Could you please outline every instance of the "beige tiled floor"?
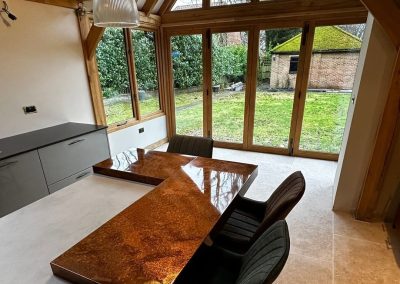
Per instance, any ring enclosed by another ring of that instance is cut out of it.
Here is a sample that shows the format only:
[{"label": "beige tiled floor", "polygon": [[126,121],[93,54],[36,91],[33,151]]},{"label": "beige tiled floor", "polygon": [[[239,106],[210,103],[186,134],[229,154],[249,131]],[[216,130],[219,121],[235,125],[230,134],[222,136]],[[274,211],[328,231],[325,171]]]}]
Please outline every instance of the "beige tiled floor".
[{"label": "beige tiled floor", "polygon": [[[301,170],[306,178],[306,191],[302,199],[287,218],[291,239],[291,251],[285,267],[277,281],[279,283],[400,283],[400,269],[395,260],[393,251],[387,248],[386,242],[388,235],[384,228],[382,223],[367,223],[355,221],[350,214],[342,213],[335,213],[331,210],[332,206],[333,182],[337,166],[336,162],[299,158],[215,148],[213,157],[215,158],[255,164],[259,165],[259,174],[246,196],[260,200],[265,200],[284,178],[294,171]],[[159,150],[165,150],[167,145],[163,145]]]}]

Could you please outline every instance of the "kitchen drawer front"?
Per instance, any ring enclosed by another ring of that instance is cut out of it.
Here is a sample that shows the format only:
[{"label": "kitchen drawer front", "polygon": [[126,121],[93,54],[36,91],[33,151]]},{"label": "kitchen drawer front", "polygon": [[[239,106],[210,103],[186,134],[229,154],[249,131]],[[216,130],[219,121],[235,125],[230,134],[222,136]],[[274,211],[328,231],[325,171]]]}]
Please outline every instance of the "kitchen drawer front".
[{"label": "kitchen drawer front", "polygon": [[73,175],[90,167],[97,163],[109,158],[110,156],[108,141],[106,130],[102,130],[85,135],[72,139],[39,149],[39,153],[48,186]]},{"label": "kitchen drawer front", "polygon": [[50,194],[55,192],[72,184],[88,176],[89,176],[93,173],[93,169],[91,168],[89,168],[85,170],[71,176],[53,184],[49,186],[48,186]]},{"label": "kitchen drawer front", "polygon": [[0,161],[0,217],[12,212],[46,196],[49,194],[39,157],[37,150],[22,154],[17,156]]}]

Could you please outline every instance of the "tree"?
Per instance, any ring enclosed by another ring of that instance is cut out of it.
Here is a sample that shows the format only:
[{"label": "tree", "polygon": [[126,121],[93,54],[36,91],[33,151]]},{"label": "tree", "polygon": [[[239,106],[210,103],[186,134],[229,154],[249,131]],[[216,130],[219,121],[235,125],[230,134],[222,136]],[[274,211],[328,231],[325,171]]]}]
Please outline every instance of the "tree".
[{"label": "tree", "polygon": [[351,25],[339,25],[340,28],[348,32],[361,39],[363,38],[365,30],[366,25],[364,24],[353,24]]},{"label": "tree", "polygon": [[261,31],[260,36],[260,50],[265,53],[269,53],[271,49],[275,48],[278,45],[283,43],[297,35],[301,33],[303,29],[299,28],[292,28],[288,29],[286,28],[284,29],[274,29]]}]

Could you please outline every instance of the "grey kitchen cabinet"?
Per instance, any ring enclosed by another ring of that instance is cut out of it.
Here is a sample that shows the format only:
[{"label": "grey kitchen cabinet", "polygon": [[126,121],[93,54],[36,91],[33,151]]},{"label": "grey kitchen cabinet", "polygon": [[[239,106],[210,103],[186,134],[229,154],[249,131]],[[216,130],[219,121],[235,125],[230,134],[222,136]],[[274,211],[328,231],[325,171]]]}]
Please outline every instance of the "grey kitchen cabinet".
[{"label": "grey kitchen cabinet", "polygon": [[[77,137],[52,145],[39,149],[39,154],[47,183],[49,187],[80,172],[85,170],[102,161],[109,158],[110,156],[107,133],[105,129]],[[68,185],[75,181],[75,179],[69,179],[71,183],[65,182],[60,184]],[[55,186],[54,188],[59,188],[59,186]]]},{"label": "grey kitchen cabinet", "polygon": [[33,202],[49,194],[37,149],[26,153],[22,154],[0,161],[0,217],[4,216]]},{"label": "grey kitchen cabinet", "polygon": [[110,157],[110,153],[106,126],[77,123],[70,122],[38,130],[0,139],[0,217],[12,212],[73,183],[91,174],[92,166]]}]

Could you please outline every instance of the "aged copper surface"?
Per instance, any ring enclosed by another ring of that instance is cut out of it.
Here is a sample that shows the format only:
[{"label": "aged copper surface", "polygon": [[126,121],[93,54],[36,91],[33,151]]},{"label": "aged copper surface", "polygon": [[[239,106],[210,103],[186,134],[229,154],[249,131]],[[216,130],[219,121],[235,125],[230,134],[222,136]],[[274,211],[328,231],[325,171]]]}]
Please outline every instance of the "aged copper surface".
[{"label": "aged copper surface", "polygon": [[98,173],[110,176],[141,182],[154,185],[158,185],[163,181],[170,176],[183,165],[185,165],[195,158],[195,157],[156,151],[150,151],[142,149],[130,149],[123,152],[110,159],[108,159],[98,164],[93,167],[95,173]]},{"label": "aged copper surface", "polygon": [[[120,171],[160,177],[166,176],[166,179],[153,190],[127,208],[60,256],[51,263],[54,274],[78,283],[171,283],[183,268],[215,225],[239,191],[245,192],[257,174],[257,166],[203,158],[196,158],[154,151],[143,154],[143,158],[134,159],[132,164],[116,165],[114,158],[112,168],[108,160],[97,166]],[[170,170],[153,163],[168,160],[169,165],[181,165]],[[138,160],[142,160],[142,166],[134,165]],[[183,158],[190,159],[184,166]],[[137,175],[131,175],[129,179],[133,179]],[[159,172],[151,172],[151,165],[154,170]]]}]

